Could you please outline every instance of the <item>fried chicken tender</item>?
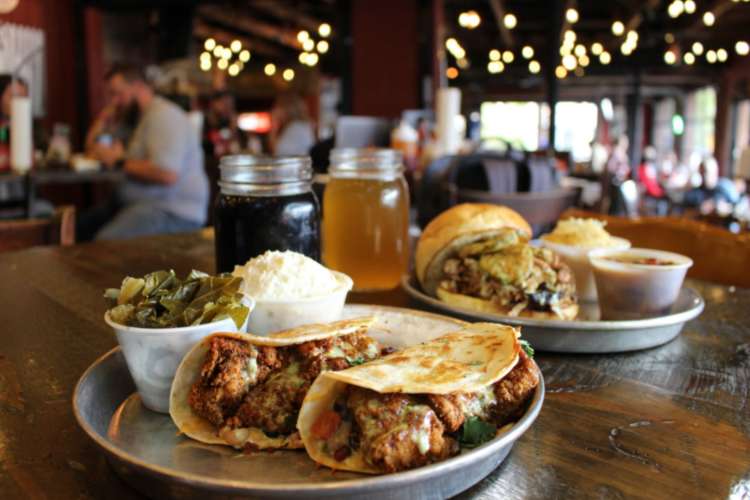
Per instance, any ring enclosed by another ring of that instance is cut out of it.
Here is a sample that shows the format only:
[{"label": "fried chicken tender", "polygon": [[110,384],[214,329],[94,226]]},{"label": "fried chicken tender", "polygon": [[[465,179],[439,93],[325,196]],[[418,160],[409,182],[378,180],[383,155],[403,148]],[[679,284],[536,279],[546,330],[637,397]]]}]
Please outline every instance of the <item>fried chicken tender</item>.
[{"label": "fried chicken tender", "polygon": [[508,375],[494,385],[494,390],[497,400],[494,410],[494,420],[500,425],[519,417],[525,408],[539,382],[539,378],[531,359],[521,350],[518,362]]}]

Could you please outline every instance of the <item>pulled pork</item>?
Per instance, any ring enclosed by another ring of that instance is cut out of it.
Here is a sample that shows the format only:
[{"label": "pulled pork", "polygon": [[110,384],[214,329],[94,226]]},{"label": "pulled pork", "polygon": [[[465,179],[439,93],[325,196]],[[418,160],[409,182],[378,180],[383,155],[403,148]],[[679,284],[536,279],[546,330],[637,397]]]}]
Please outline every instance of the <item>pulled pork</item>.
[{"label": "pulled pork", "polygon": [[555,253],[548,249],[533,247],[518,237],[510,237],[516,232],[505,232],[498,236],[467,245],[458,251],[455,256],[445,261],[443,268],[444,278],[440,286],[447,291],[491,301],[508,310],[510,315],[519,315],[524,309],[555,312],[559,308],[563,308],[576,302],[574,277],[570,269]]}]

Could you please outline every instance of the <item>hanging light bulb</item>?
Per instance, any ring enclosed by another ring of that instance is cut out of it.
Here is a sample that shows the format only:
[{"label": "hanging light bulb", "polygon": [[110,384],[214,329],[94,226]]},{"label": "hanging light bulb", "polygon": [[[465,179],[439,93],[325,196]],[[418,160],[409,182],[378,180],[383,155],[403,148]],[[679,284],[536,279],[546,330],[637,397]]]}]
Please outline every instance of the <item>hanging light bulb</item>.
[{"label": "hanging light bulb", "polygon": [[687,65],[691,65],[695,63],[695,55],[691,52],[686,52],[683,56],[683,62]]},{"label": "hanging light bulb", "polygon": [[212,51],[216,46],[216,42],[213,38],[209,38],[205,40],[204,45],[205,50],[210,51]]},{"label": "hanging light bulb", "polygon": [[609,52],[605,51],[599,55],[599,60],[602,65],[608,65],[611,61],[611,55]]},{"label": "hanging light bulb", "polygon": [[708,11],[703,14],[702,19],[705,26],[713,26],[715,22],[715,15],[710,11]]},{"label": "hanging light bulb", "polygon": [[696,55],[700,55],[703,54],[704,48],[702,43],[698,41],[697,41],[693,43],[691,48],[693,53]]},{"label": "hanging light bulb", "polygon": [[533,60],[529,62],[528,68],[530,73],[535,74],[539,73],[541,69],[540,63],[535,60]]},{"label": "hanging light bulb", "polygon": [[735,50],[738,55],[745,56],[749,54],[750,52],[750,45],[745,41],[738,41],[735,45]]},{"label": "hanging light bulb", "polygon": [[577,61],[575,57],[571,54],[570,54],[563,57],[561,63],[562,61],[562,65],[566,70],[570,71],[574,70],[577,65]]},{"label": "hanging light bulb", "polygon": [[708,50],[706,53],[706,57],[707,61],[711,64],[713,64],[717,62],[717,56],[716,51],[712,50]]},{"label": "hanging light bulb", "polygon": [[314,50],[315,46],[315,43],[313,39],[308,39],[302,42],[302,46],[305,51],[310,52]]},{"label": "hanging light bulb", "polygon": [[293,69],[289,68],[288,68],[283,71],[282,76],[284,80],[288,82],[293,80],[295,76],[295,73]]},{"label": "hanging light bulb", "polygon": [[613,23],[611,29],[613,34],[617,36],[621,36],[624,32],[625,28],[624,24],[620,21],[618,20],[614,22]]},{"label": "hanging light bulb", "polygon": [[301,43],[310,38],[309,31],[308,33],[306,30],[302,30],[298,32],[297,37],[298,42]]},{"label": "hanging light bulb", "polygon": [[515,15],[511,13],[506,13],[503,19],[503,22],[506,28],[510,29],[514,29],[517,25],[517,19]]},{"label": "hanging light bulb", "polygon": [[591,45],[591,51],[593,55],[598,56],[603,52],[603,46],[600,42],[596,42]]},{"label": "hanging light bulb", "polygon": [[514,55],[512,51],[508,50],[508,51],[503,52],[502,57],[503,62],[507,64],[513,63],[514,59]]},{"label": "hanging light bulb", "polygon": [[576,46],[575,45],[574,54],[579,57],[582,56],[586,54],[586,49],[584,45],[580,44]]},{"label": "hanging light bulb", "polygon": [[309,53],[306,64],[311,67],[316,65],[318,63],[319,59],[319,58],[318,54],[314,53]]},{"label": "hanging light bulb", "polygon": [[492,49],[489,53],[489,59],[492,61],[498,61],[501,59],[501,55],[500,51],[496,49]]},{"label": "hanging light bulb", "polygon": [[276,68],[275,64],[271,63],[267,63],[264,68],[264,73],[268,76],[273,76],[276,72]]},{"label": "hanging light bulb", "polygon": [[576,23],[579,19],[579,15],[578,11],[574,8],[568,8],[565,15],[568,22],[572,24]]},{"label": "hanging light bulb", "polygon": [[330,24],[326,23],[321,23],[318,28],[318,32],[320,36],[325,38],[329,36],[330,36],[332,30]]},{"label": "hanging light bulb", "polygon": [[586,67],[590,64],[590,60],[588,56],[584,54],[578,58],[578,62],[579,66]]},{"label": "hanging light bulb", "polygon": [[231,64],[228,69],[228,74],[231,76],[236,76],[239,74],[240,70],[239,66],[236,64]]},{"label": "hanging light bulb", "polygon": [[240,53],[238,57],[243,63],[245,63],[249,61],[251,57],[251,54],[249,50],[245,49],[240,52]]},{"label": "hanging light bulb", "polygon": [[316,49],[320,54],[324,54],[328,52],[329,48],[329,44],[326,40],[322,40],[317,43]]},{"label": "hanging light bulb", "polygon": [[555,70],[555,74],[558,79],[564,79],[567,75],[568,71],[562,66],[558,65]]},{"label": "hanging light bulb", "polygon": [[695,12],[696,10],[696,4],[694,0],[685,0],[684,3],[684,10],[687,14],[691,14]]},{"label": "hanging light bulb", "polygon": [[237,40],[233,40],[230,45],[231,51],[235,53],[241,52],[239,51],[242,50],[242,45],[241,41]]},{"label": "hanging light bulb", "polygon": [[725,62],[728,58],[728,53],[725,49],[721,48],[720,48],[716,50],[716,55],[719,62]]},{"label": "hanging light bulb", "polygon": [[530,46],[527,45],[522,48],[522,56],[526,59],[531,59],[534,55],[534,49]]},{"label": "hanging light bulb", "polygon": [[458,77],[459,73],[458,69],[454,67],[450,67],[446,69],[446,75],[448,79],[454,79]]},{"label": "hanging light bulb", "polygon": [[675,64],[676,60],[676,55],[673,51],[669,50],[664,53],[664,59],[665,63],[671,65]]}]

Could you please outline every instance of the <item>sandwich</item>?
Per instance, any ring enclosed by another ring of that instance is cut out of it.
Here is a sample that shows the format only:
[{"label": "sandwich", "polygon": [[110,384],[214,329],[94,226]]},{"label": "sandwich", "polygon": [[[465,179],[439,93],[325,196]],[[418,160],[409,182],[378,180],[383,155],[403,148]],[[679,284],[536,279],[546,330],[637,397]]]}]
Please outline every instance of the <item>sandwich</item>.
[{"label": "sandwich", "polygon": [[475,447],[495,438],[526,411],[540,381],[538,369],[518,337],[518,330],[501,324],[477,323],[425,343],[412,346],[363,365],[340,371],[322,373],[309,390],[301,408],[297,425],[307,453],[315,461],[330,468],[365,473],[388,473],[411,469],[446,459],[459,453],[462,447]]},{"label": "sandwich", "polygon": [[381,346],[366,333],[374,320],[373,316],[318,325],[308,325],[263,337],[240,333],[217,333],[203,339],[186,354],[177,370],[170,394],[170,416],[180,432],[195,440],[209,444],[224,444],[240,449],[293,449],[302,447],[296,428],[298,412],[309,387],[321,372],[345,369],[380,357]]},{"label": "sandwich", "polygon": [[532,232],[530,226],[518,213],[504,206],[485,204],[459,204],[442,213],[429,223],[423,232],[416,247],[415,262],[417,277],[424,291],[444,302],[460,307],[508,316],[571,320],[576,317],[578,310],[574,276],[569,267],[552,250],[529,245]]}]

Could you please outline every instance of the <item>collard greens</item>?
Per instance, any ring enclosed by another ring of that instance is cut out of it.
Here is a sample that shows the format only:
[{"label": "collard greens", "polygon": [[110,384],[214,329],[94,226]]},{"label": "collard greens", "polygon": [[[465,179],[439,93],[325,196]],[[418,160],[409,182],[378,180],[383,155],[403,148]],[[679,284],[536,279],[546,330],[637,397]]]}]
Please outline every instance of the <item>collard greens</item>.
[{"label": "collard greens", "polygon": [[161,270],[146,275],[141,278],[126,277],[119,289],[113,288],[105,290],[104,296],[110,307],[109,313],[112,321],[129,326],[155,328],[181,327],[208,323],[231,318],[240,329],[249,315],[249,308],[241,303],[243,295],[239,290],[243,280],[230,274],[213,276],[194,270],[183,280],[179,279],[173,270],[167,271]]}]

